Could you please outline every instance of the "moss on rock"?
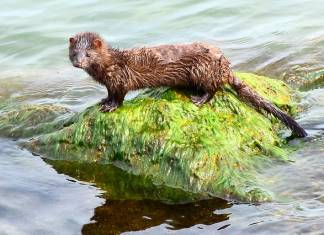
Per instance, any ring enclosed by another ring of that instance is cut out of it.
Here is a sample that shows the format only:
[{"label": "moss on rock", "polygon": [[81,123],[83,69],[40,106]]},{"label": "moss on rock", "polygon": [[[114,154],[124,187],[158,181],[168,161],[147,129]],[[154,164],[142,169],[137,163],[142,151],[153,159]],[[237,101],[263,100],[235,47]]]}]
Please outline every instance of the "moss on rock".
[{"label": "moss on rock", "polygon": [[[265,201],[271,199],[271,195],[258,187],[261,182],[257,180],[256,170],[271,159],[285,159],[287,153],[281,148],[285,141],[278,136],[278,131],[281,126],[276,119],[264,116],[246,104],[240,101],[230,88],[226,87],[223,91],[218,92],[210,104],[197,107],[190,102],[187,91],[168,89],[158,89],[145,92],[132,100],[124,102],[123,106],[111,113],[100,113],[98,104],[88,108],[74,118],[74,123],[56,132],[48,134],[29,142],[28,148],[49,158],[106,164],[112,163],[116,166],[133,174],[149,177],[155,185],[164,185],[194,193],[198,193],[221,197],[234,197],[240,200],[249,201]],[[237,75],[263,96],[284,110],[294,113],[296,109],[291,98],[292,92],[289,87],[280,81],[246,73],[238,73]]]}]

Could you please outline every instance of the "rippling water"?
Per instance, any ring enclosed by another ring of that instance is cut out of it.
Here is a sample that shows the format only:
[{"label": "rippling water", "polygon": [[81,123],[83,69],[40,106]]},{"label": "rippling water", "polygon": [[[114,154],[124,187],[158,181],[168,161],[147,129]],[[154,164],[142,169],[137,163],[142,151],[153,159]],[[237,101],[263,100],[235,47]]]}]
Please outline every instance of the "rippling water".
[{"label": "rippling water", "polygon": [[[324,6],[322,0],[280,1],[237,0],[233,1],[146,1],[102,1],[96,0],[65,1],[61,0],[47,1],[16,0],[2,2],[0,12],[0,101],[12,99],[20,103],[59,104],[78,112],[98,100],[104,93],[104,89],[88,79],[85,73],[72,68],[67,57],[67,38],[78,31],[97,31],[116,47],[129,47],[155,44],[198,40],[211,42],[222,48],[236,70],[250,71],[283,79],[295,84],[307,78],[312,72],[324,70]],[[102,192],[90,184],[73,180],[70,176],[78,179],[78,174],[61,170],[45,163],[40,158],[18,148],[12,140],[0,139],[0,234],[105,234],[109,231],[130,233],[163,234],[167,232],[189,234],[213,234],[217,233],[232,234],[324,234],[324,132],[324,89],[320,87],[303,93],[302,103],[308,108],[299,119],[311,135],[291,157],[294,163],[277,166],[262,173],[268,180],[266,187],[278,195],[274,202],[260,205],[236,204],[218,199],[183,205],[168,205],[147,199],[121,201],[107,197],[105,202],[99,196]]]}]

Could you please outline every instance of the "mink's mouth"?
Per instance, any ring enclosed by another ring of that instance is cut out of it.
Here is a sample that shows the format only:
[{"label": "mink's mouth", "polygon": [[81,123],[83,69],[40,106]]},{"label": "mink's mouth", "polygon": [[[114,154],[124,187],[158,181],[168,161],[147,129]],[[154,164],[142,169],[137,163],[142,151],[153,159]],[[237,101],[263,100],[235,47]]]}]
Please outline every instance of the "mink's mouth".
[{"label": "mink's mouth", "polygon": [[78,68],[82,68],[80,64],[74,64],[74,67]]}]

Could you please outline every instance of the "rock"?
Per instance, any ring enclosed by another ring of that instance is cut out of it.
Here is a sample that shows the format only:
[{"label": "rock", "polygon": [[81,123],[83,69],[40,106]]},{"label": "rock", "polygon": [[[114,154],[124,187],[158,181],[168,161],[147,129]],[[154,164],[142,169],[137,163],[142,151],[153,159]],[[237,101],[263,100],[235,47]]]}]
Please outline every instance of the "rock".
[{"label": "rock", "polygon": [[[195,194],[214,196],[225,198],[229,197],[244,201],[264,201],[271,200],[271,194],[258,186],[263,183],[259,179],[257,171],[263,167],[269,167],[272,159],[286,160],[286,152],[283,147],[284,141],[278,134],[279,129],[283,126],[274,118],[264,116],[237,98],[234,91],[226,86],[222,91],[218,92],[210,104],[197,107],[191,103],[188,97],[189,91],[169,89],[159,89],[147,91],[135,98],[126,102],[113,113],[100,113],[98,105],[90,107],[76,116],[60,130],[36,138],[24,145],[34,152],[40,154],[49,159],[75,161],[85,163],[112,164],[132,174],[147,177],[156,185],[161,185],[180,189]],[[292,99],[292,90],[281,81],[246,73],[236,74],[259,93],[282,109],[293,114],[297,111]]]},{"label": "rock", "polygon": [[[9,104],[6,104],[6,106],[4,104],[0,118],[0,134],[1,136],[17,138],[20,137],[28,137],[51,132],[63,128],[64,123],[66,123],[67,118],[73,114],[69,110],[63,107],[52,105],[30,105],[14,106],[13,104],[11,108]],[[6,107],[8,110],[5,110]]]},{"label": "rock", "polygon": [[310,90],[324,87],[324,69],[320,70],[319,70],[309,73],[306,80],[308,82],[306,82],[299,88],[303,91],[308,91]]},{"label": "rock", "polygon": [[324,86],[324,69],[319,69],[315,66],[316,67],[313,67],[309,65],[295,65],[289,70],[283,74],[282,79],[286,82],[294,87],[298,87],[299,89],[303,91],[307,91],[313,89],[320,88]]}]

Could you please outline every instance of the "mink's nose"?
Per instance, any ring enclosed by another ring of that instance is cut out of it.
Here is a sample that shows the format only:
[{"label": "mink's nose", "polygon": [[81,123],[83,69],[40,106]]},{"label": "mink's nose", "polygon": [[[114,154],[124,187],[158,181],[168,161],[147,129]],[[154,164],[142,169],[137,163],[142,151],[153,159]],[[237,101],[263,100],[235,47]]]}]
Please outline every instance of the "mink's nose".
[{"label": "mink's nose", "polygon": [[75,62],[74,61],[73,66],[78,68],[82,68],[82,64],[79,62]]},{"label": "mink's nose", "polygon": [[84,68],[85,66],[85,62],[80,60],[77,60],[73,61],[73,66],[79,68]]}]

